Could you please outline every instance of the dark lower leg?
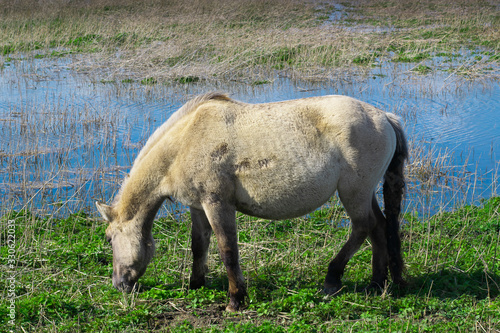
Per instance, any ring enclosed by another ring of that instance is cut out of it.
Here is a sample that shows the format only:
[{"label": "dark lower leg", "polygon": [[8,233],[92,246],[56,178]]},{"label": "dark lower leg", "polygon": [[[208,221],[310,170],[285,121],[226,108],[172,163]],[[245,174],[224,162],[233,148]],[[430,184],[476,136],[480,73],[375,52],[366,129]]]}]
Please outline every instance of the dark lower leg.
[{"label": "dark lower leg", "polygon": [[388,224],[386,233],[387,243],[387,247],[389,259],[389,268],[393,282],[399,285],[406,285],[406,283],[402,276],[404,268],[404,264],[401,252],[401,243],[399,233],[398,220],[398,216],[394,216],[389,213],[387,217]]},{"label": "dark lower leg", "polygon": [[193,254],[193,265],[192,274],[190,280],[190,289],[197,289],[205,285],[205,275],[208,269],[206,263],[212,230],[207,218],[203,211],[191,208],[192,226],[192,242],[191,247]]},{"label": "dark lower leg", "polygon": [[244,303],[244,299],[246,295],[246,290],[242,272],[239,263],[239,257],[237,239],[237,232],[235,220],[235,208],[227,203],[220,201],[216,196],[209,199],[203,206],[211,226],[217,238],[218,248],[227,272],[229,281],[229,286],[230,300],[229,304],[226,308],[227,311],[238,311]]},{"label": "dark lower leg", "polygon": [[371,283],[369,287],[376,287],[383,288],[387,280],[387,275],[388,259],[386,243],[385,236],[385,230],[381,229],[377,227],[370,234],[370,238],[372,242],[372,279]]},{"label": "dark lower leg", "polygon": [[228,311],[238,311],[244,304],[245,295],[247,296],[245,284],[242,272],[239,263],[238,253],[230,250],[221,250],[221,256],[223,261],[226,268],[227,273],[229,282],[229,287],[230,301],[226,309]]},{"label": "dark lower leg", "polygon": [[372,243],[372,281],[369,287],[376,287],[383,288],[387,280],[388,257],[386,233],[386,221],[377,203],[375,196],[373,196],[372,203],[372,209],[376,222],[375,227],[370,231],[369,236]]},{"label": "dark lower leg", "polygon": [[359,248],[367,236],[367,233],[362,231],[356,231],[354,228],[348,240],[334,259],[330,263],[328,269],[327,275],[325,279],[324,288],[324,292],[328,294],[333,294],[340,290],[342,284],[341,279],[346,265],[350,259],[355,253]]}]

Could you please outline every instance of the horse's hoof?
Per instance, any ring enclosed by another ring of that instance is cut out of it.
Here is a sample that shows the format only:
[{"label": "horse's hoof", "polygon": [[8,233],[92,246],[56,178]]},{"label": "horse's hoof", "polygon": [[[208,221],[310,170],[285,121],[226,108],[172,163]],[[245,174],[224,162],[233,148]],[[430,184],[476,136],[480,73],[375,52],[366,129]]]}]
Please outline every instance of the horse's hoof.
[{"label": "horse's hoof", "polygon": [[325,285],[323,291],[324,294],[329,295],[335,295],[339,293],[342,288],[342,286],[340,285]]},{"label": "horse's hoof", "polygon": [[233,313],[238,312],[239,310],[233,306],[232,305],[228,305],[225,310],[228,312]]},{"label": "horse's hoof", "polygon": [[193,290],[198,289],[199,289],[204,286],[205,286],[205,279],[203,278],[204,279],[200,279],[194,280],[193,278],[190,282],[189,288]]},{"label": "horse's hoof", "polygon": [[402,278],[396,278],[398,279],[393,279],[393,283],[397,285],[398,287],[403,288],[407,287],[410,284]]},{"label": "horse's hoof", "polygon": [[383,290],[386,283],[383,283],[383,284],[372,281],[365,289],[365,291],[372,291]]},{"label": "horse's hoof", "polygon": [[368,295],[378,295],[379,291],[383,296],[385,290],[384,286],[386,286],[386,284],[381,285],[380,283],[374,282],[372,281],[369,285],[364,288],[363,291],[364,292]]},{"label": "horse's hoof", "polygon": [[243,300],[239,300],[231,299],[229,303],[226,308],[226,311],[234,313],[235,312],[239,312],[242,308],[244,305],[244,304]]}]

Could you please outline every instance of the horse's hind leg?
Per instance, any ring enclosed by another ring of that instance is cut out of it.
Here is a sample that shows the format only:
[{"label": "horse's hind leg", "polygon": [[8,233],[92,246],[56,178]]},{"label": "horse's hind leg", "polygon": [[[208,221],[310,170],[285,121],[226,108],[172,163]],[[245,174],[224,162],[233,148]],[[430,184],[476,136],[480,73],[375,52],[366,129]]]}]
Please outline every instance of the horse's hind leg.
[{"label": "horse's hind leg", "polygon": [[205,275],[208,269],[206,263],[212,230],[208,220],[204,211],[193,208],[191,208],[192,228],[192,242],[191,246],[193,254],[193,265],[192,274],[190,280],[190,289],[197,289],[205,285]]},{"label": "horse's hind leg", "polygon": [[383,215],[379,215],[381,209],[374,211],[373,194],[367,195],[363,193],[359,193],[347,195],[339,190],[339,195],[344,206],[351,220],[352,231],[348,240],[334,259],[330,263],[324,285],[324,292],[328,294],[336,293],[341,288],[341,279],[346,265],[351,258],[358,250],[368,235],[374,244],[373,261],[372,263],[374,271],[372,284],[379,284],[383,286],[387,275],[387,251],[385,243],[385,233]]},{"label": "horse's hind leg", "polygon": [[376,224],[373,229],[368,233],[372,244],[372,272],[373,272],[371,284],[370,283],[369,288],[383,288],[387,280],[388,268],[388,257],[386,233],[386,221],[384,216],[381,211],[375,196],[373,194],[372,201],[372,211],[376,220]]},{"label": "horse's hind leg", "polygon": [[346,265],[350,259],[357,251],[366,238],[368,233],[363,228],[359,228],[356,223],[352,220],[352,230],[348,240],[334,259],[330,262],[324,284],[324,292],[327,294],[334,294],[339,291],[342,285],[341,280]]}]

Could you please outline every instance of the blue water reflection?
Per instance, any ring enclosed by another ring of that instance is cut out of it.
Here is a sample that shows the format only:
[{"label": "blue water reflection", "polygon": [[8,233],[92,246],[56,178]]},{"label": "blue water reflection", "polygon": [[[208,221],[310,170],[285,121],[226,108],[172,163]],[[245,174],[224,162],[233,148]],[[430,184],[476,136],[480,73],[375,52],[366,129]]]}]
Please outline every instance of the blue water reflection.
[{"label": "blue water reflection", "polygon": [[[423,76],[410,70],[416,65],[384,63],[379,67],[361,72],[339,72],[320,82],[292,80],[289,73],[277,73],[277,79],[270,84],[254,86],[247,84],[231,82],[225,84],[200,82],[194,84],[144,85],[139,82],[103,81],[96,75],[75,70],[75,58],[54,60],[33,60],[11,61],[2,69],[0,79],[0,194],[2,198],[1,211],[25,208],[63,214],[83,209],[93,212],[93,200],[98,199],[111,200],[139,150],[152,132],[185,102],[197,94],[215,90],[227,91],[233,98],[250,103],[260,103],[330,94],[349,95],[401,116],[413,147],[423,148],[423,154],[433,161],[447,159],[440,165],[442,176],[413,176],[407,201],[408,210],[414,209],[427,213],[450,208],[457,203],[474,201],[497,193],[498,188],[496,172],[499,168],[498,158],[500,141],[500,82],[487,75],[477,79],[470,79],[442,71]],[[442,187],[429,190],[429,184]],[[452,176],[453,180],[445,180],[446,176]],[[427,188],[422,190],[423,182]]]}]

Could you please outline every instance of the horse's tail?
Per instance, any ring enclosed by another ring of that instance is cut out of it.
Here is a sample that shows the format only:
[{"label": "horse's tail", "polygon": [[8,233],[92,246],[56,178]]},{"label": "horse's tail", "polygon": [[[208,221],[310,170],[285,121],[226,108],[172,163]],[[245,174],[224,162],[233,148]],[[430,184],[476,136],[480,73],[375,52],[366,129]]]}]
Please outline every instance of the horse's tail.
[{"label": "horse's tail", "polygon": [[399,232],[399,218],[405,186],[404,173],[404,164],[408,157],[408,147],[404,132],[400,120],[394,115],[387,112],[387,117],[395,132],[397,142],[395,152],[384,177],[383,192],[385,209],[384,213],[386,218],[386,235],[389,259],[389,267],[393,282],[397,284],[405,284],[404,280],[402,276],[404,265],[401,253],[401,242]]}]

